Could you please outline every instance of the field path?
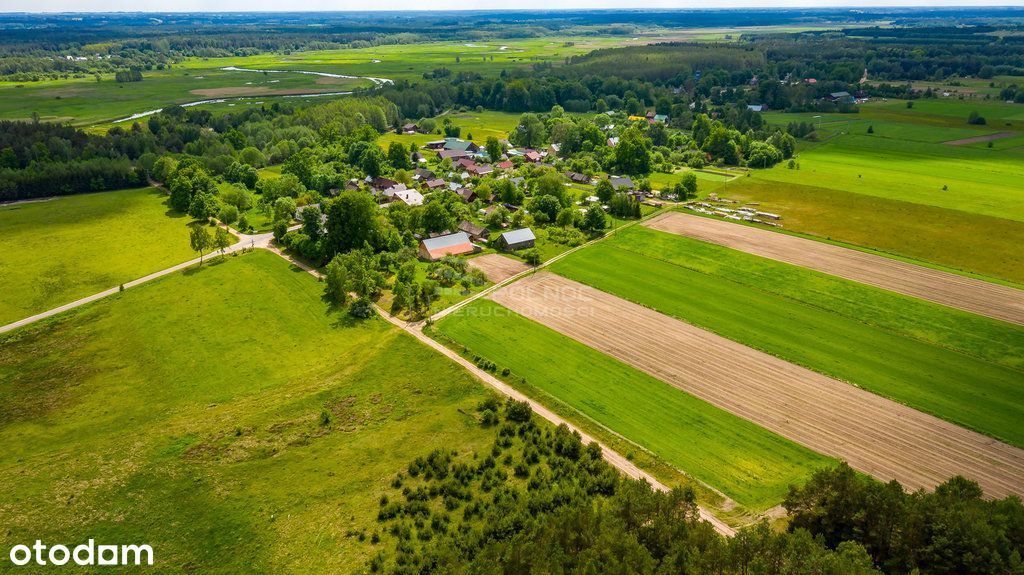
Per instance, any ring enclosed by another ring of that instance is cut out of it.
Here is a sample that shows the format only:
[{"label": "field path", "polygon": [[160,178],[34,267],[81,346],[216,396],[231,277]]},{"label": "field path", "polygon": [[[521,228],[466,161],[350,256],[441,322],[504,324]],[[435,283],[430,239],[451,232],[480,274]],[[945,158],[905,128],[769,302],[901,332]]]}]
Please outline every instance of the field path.
[{"label": "field path", "polygon": [[677,234],[799,266],[966,311],[1024,326],[1024,291],[1003,285],[984,281],[822,242],[704,217],[668,211],[641,224],[654,229]]},{"label": "field path", "polygon": [[590,287],[547,272],[541,272],[491,293],[490,298],[518,313],[637,368],[684,391],[820,453],[843,459],[856,469],[886,481],[896,479],[909,489],[932,488],[953,476],[962,475],[977,481],[990,498],[1024,494],[1024,451],[857,388],[742,345],[686,323]]},{"label": "field path", "polygon": [[[7,332],[81,306],[120,292],[120,286],[116,286],[80,299],[19,320],[0,327],[0,333]],[[212,252],[136,279],[123,284],[125,289],[131,288],[200,263],[221,253],[219,252]],[[236,243],[224,250],[224,255],[243,250],[258,248],[266,248],[272,238],[272,234],[248,235],[242,234],[232,229],[231,231],[239,239]]]}]

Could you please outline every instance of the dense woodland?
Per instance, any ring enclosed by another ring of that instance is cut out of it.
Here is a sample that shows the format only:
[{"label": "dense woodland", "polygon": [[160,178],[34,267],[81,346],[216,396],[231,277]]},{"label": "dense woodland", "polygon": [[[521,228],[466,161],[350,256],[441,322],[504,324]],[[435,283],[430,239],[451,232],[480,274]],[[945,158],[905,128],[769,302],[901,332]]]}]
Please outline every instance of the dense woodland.
[{"label": "dense woodland", "polygon": [[699,519],[692,491],[655,492],[647,483],[625,478],[602,460],[599,445],[583,445],[579,436],[564,426],[556,428],[535,421],[528,404],[491,398],[478,407],[477,420],[495,429],[495,440],[487,452],[468,454],[438,450],[410,462],[406,470],[393,477],[391,492],[381,496],[377,530],[349,534],[380,548],[366,570],[393,574],[455,573],[784,574],[852,575],[879,573],[904,574],[1021,573],[1024,548],[1024,506],[1018,498],[986,502],[976,483],[955,477],[932,492],[906,493],[896,482],[886,485],[860,475],[845,466],[819,471],[805,487],[793,487],[784,504],[793,517],[787,533],[774,532],[765,522],[745,529],[733,538],[724,538]]}]

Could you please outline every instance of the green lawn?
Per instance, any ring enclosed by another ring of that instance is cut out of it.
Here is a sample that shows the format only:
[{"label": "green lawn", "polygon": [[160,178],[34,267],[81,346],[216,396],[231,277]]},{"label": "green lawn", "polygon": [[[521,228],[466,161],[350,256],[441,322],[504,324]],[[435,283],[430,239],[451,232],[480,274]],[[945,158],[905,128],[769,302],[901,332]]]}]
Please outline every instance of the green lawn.
[{"label": "green lawn", "polygon": [[345,533],[374,530],[378,497],[410,460],[441,447],[465,451],[485,448],[493,437],[471,415],[486,390],[459,367],[379,318],[360,322],[326,312],[319,282],[270,253],[259,251],[168,277],[0,337],[0,484],[5,486],[0,508],[2,546],[37,540],[74,544],[94,537],[97,541],[152,544],[160,573],[347,572],[376,554],[375,546]]},{"label": "green lawn", "polygon": [[1024,417],[1024,328],[954,310],[816,272],[654,230],[635,228],[557,262],[550,269],[560,274],[675,317],[786,360],[804,366],[1018,446],[1024,446],[1024,430],[1019,423]]},{"label": "green lawn", "polygon": [[758,202],[761,210],[782,214],[785,230],[805,233],[989,277],[1024,284],[1024,228],[1024,222],[816,186],[773,182],[752,177],[743,178],[719,191],[721,196],[748,202]]},{"label": "green lawn", "polygon": [[4,288],[0,298],[0,325],[20,319],[101,291],[195,257],[189,246],[187,216],[169,215],[163,192],[152,188],[62,197],[40,202],[0,205],[0,272]]},{"label": "green lawn", "polygon": [[459,312],[446,317],[434,326],[438,333],[497,365],[499,370],[510,367],[509,381],[542,401],[566,404],[580,418],[592,420],[648,450],[679,469],[722,492],[750,510],[761,511],[779,503],[790,484],[802,483],[813,469],[828,463],[827,459],[751,423],[712,406],[646,374],[487,300],[478,300]]}]

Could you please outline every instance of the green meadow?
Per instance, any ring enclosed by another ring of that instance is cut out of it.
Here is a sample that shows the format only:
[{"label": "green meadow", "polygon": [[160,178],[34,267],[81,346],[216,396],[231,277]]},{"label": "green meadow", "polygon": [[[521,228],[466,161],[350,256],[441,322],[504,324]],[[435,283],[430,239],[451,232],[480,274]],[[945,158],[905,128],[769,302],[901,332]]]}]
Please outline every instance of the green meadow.
[{"label": "green meadow", "polygon": [[236,64],[226,60],[198,67],[177,66],[167,70],[146,71],[142,82],[117,83],[111,75],[102,76],[99,82],[93,77],[35,82],[0,82],[0,119],[28,119],[34,111],[45,121],[67,121],[79,125],[118,120],[145,111],[170,105],[226,97],[252,96],[257,98],[277,93],[337,92],[372,86],[370,81],[321,77],[306,74],[288,73],[263,74],[258,72],[226,71],[219,68]]},{"label": "green meadow", "polygon": [[852,133],[838,136],[799,154],[799,169],[789,169],[784,162],[771,169],[756,172],[756,177],[763,180],[820,187],[1019,221],[1024,221],[1024,154],[893,138],[879,137],[875,134]]},{"label": "green meadow", "polygon": [[683,320],[744,344],[1018,446],[1024,446],[1024,431],[1019,424],[1024,414],[1024,391],[1019,384],[1024,376],[1024,327],[977,316],[820,273],[714,245],[636,226],[553,264],[552,271]]},{"label": "green meadow", "polygon": [[3,547],[37,539],[74,545],[89,539],[152,544],[159,573],[348,572],[379,552],[371,541],[380,496],[409,461],[440,447],[466,452],[488,447],[494,436],[471,415],[486,390],[462,369],[379,318],[361,321],[325,312],[321,283],[272,254],[261,250],[167,277],[0,337],[0,484],[5,485],[0,507]]},{"label": "green meadow", "polygon": [[[464,112],[455,112],[435,117],[439,128],[444,120],[449,117],[454,125],[461,128],[460,138],[473,140],[483,147],[488,137],[494,136],[500,140],[508,138],[508,133],[517,126],[521,118],[521,114],[493,111],[468,111]],[[421,149],[427,142],[442,139],[443,135],[435,133],[431,134],[398,134],[391,132],[381,135],[377,142],[386,149],[391,142],[396,141],[406,145],[414,144]]]},{"label": "green meadow", "polygon": [[722,196],[745,202],[757,202],[762,210],[782,214],[784,230],[798,232],[883,252],[894,256],[1024,285],[1024,251],[1018,248],[1024,244],[1024,222],[823,187],[769,181],[756,177],[742,178],[718,191]]},{"label": "green meadow", "polygon": [[565,405],[577,419],[588,420],[650,451],[669,464],[721,492],[749,510],[762,511],[779,503],[790,485],[803,482],[813,470],[832,461],[745,420],[714,407],[636,369],[517,314],[493,302],[481,299],[438,322],[434,328],[440,335],[465,348],[470,356],[474,354],[498,364],[498,369],[509,368],[508,382],[543,402]]},{"label": "green meadow", "polygon": [[4,288],[0,298],[0,326],[107,289],[190,259],[196,255],[189,246],[187,216],[169,213],[163,192],[153,187],[55,198],[50,200],[0,205],[0,271]]},{"label": "green meadow", "polygon": [[69,121],[77,125],[104,123],[163,106],[223,97],[252,96],[258,100],[285,92],[324,92],[345,91],[373,86],[370,81],[320,77],[306,74],[227,71],[220,69],[229,66],[261,70],[310,71],[398,80],[421,78],[424,73],[443,67],[455,72],[495,73],[503,69],[528,67],[538,63],[560,63],[570,56],[630,42],[626,37],[565,36],[494,41],[485,43],[451,42],[387,45],[369,48],[263,54],[243,57],[209,58],[191,58],[166,70],[146,71],[142,82],[118,84],[111,75],[103,76],[99,83],[93,77],[37,82],[0,82],[0,118],[28,119],[34,111],[46,121]]}]

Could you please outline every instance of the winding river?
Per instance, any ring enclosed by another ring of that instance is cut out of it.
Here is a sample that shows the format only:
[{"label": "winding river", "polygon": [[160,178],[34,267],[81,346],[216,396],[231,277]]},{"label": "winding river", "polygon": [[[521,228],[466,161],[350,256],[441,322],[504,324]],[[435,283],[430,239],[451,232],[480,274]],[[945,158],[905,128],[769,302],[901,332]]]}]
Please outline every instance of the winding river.
[{"label": "winding river", "polygon": [[[324,72],[297,70],[253,69],[229,66],[220,68],[221,71],[261,73],[267,74],[276,73],[294,73],[333,78],[356,79],[364,79],[373,82],[375,88],[394,83],[391,79],[337,74]],[[302,94],[246,96],[207,99],[179,104],[182,107],[190,107],[198,105],[267,98],[309,98],[331,96],[348,95],[354,93],[351,91],[338,91],[334,92],[314,92]],[[119,123],[131,121],[162,112],[163,107],[138,113],[113,121],[113,123]]]}]

